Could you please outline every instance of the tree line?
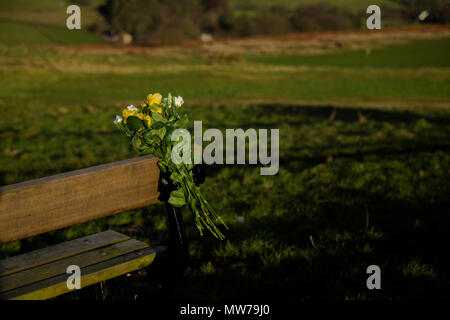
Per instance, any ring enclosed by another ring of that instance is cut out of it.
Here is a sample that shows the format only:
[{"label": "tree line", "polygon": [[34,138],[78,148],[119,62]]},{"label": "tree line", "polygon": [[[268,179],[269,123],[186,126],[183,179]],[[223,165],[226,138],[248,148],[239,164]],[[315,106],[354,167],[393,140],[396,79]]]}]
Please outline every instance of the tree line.
[{"label": "tree line", "polygon": [[[107,0],[98,10],[107,23],[109,31],[114,33],[123,32],[131,34],[135,43],[175,43],[190,38],[198,38],[200,34],[205,33],[211,34],[217,37],[236,37],[258,35],[273,35],[300,32],[335,30],[358,29],[365,27],[366,11],[357,12],[325,3],[299,5],[295,8],[290,8],[280,5],[247,7],[243,12],[232,7],[229,0]],[[402,4],[399,8],[391,7],[382,7],[382,18],[387,24],[398,25],[410,23],[417,21],[417,15],[424,10],[430,11],[426,22],[443,23],[450,21],[449,0],[398,0]]]}]

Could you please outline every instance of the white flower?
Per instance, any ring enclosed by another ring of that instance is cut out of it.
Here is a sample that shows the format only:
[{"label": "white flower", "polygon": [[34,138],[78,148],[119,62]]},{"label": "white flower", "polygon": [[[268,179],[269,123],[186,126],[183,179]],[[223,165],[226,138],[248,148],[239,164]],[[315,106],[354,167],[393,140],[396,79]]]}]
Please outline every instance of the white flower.
[{"label": "white flower", "polygon": [[123,121],[123,117],[118,115],[116,115],[116,117],[114,121],[114,124],[117,125]]},{"label": "white flower", "polygon": [[184,103],[184,101],[182,97],[180,96],[178,96],[174,98],[174,102],[176,107],[181,107]]},{"label": "white flower", "polygon": [[126,107],[127,110],[134,111],[138,111],[138,107],[137,109],[134,105],[130,105]]}]

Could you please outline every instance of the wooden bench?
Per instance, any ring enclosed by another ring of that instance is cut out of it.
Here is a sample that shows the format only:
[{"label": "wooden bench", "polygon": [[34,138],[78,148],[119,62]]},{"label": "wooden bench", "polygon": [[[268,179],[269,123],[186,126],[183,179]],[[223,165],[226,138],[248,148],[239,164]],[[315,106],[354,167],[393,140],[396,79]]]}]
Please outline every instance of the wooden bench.
[{"label": "wooden bench", "polygon": [[[0,243],[5,243],[67,227],[130,210],[154,204],[163,193],[167,193],[168,179],[160,174],[156,158],[152,156],[143,156],[135,158],[60,174],[6,186],[0,187]],[[104,281],[148,267],[157,259],[163,259],[165,275],[164,285],[174,281],[183,273],[188,255],[186,236],[180,210],[166,204],[168,222],[169,240],[167,245],[152,247],[145,243],[131,238],[126,235],[110,230],[65,242],[41,249],[0,260],[0,299],[48,299],[71,291],[66,283],[69,276],[66,272],[67,266],[76,265],[81,269],[81,288],[95,284],[104,285]]]}]

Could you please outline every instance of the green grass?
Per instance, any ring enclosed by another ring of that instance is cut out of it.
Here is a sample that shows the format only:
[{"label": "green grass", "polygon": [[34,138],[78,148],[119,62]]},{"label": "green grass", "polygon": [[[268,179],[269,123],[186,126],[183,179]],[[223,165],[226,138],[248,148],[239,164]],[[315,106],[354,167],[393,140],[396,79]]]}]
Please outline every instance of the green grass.
[{"label": "green grass", "polygon": [[35,28],[33,26],[22,24],[6,22],[0,22],[0,44],[5,45],[28,45],[41,44],[39,45],[51,44],[52,42],[42,34]]},{"label": "green grass", "polygon": [[41,26],[42,30],[58,43],[65,44],[93,44],[100,43],[99,36],[87,31],[81,30],[69,30],[65,27],[45,26]]},{"label": "green grass", "polygon": [[[300,299],[360,297],[371,298],[426,298],[442,296],[448,283],[448,261],[445,257],[448,220],[444,214],[448,205],[450,155],[449,132],[450,115],[447,111],[426,112],[359,110],[368,120],[364,122],[358,121],[358,109],[338,109],[334,121],[327,120],[333,109],[326,107],[315,107],[271,105],[208,108],[188,106],[191,119],[205,119],[205,127],[227,128],[232,127],[280,128],[281,167],[278,177],[260,177],[258,168],[246,166],[210,167],[204,191],[231,228],[224,242],[198,236],[189,212],[185,211],[192,258],[185,279],[176,289],[175,297],[190,299],[251,298],[260,299]],[[93,109],[88,112],[76,112],[80,125],[61,117],[41,128],[19,129],[21,133],[12,135],[6,145],[22,150],[13,168],[30,177],[133,156],[134,152],[126,148],[127,140],[105,123],[111,120],[100,110]],[[46,237],[35,237],[21,243],[21,250],[110,228],[129,234],[151,243],[164,242],[166,230],[162,205],[84,224]],[[363,288],[366,266],[377,263],[383,271],[383,292],[369,292]],[[145,289],[132,282],[128,288],[118,279],[112,287],[115,293],[131,295]],[[244,224],[237,222],[236,216],[244,216]],[[9,175],[13,169],[2,167]],[[366,228],[366,213],[370,221]],[[312,235],[315,246],[308,239]],[[2,132],[2,141],[8,135]]]},{"label": "green grass", "polygon": [[64,27],[47,26],[8,22],[4,22],[0,21],[0,45],[39,45],[62,44],[92,44],[99,43],[100,41],[99,37],[87,31],[81,30],[69,30]]},{"label": "green grass", "polygon": [[88,31],[89,27],[94,24],[101,28],[105,26],[96,8],[102,1],[91,2],[91,6],[81,5],[81,30],[68,30],[66,26],[66,20],[69,16],[66,12],[67,7],[73,2],[56,0],[36,1],[25,0],[13,1],[6,0],[0,2],[0,45],[15,45],[19,44],[30,45],[65,44],[86,44],[99,43],[100,40],[98,36]]},{"label": "green grass", "polygon": [[80,7],[82,27],[86,27],[94,23],[102,24],[101,17],[97,10],[98,7],[106,1],[104,0],[93,1],[88,5],[81,5],[76,2],[65,0],[46,0],[42,1],[24,0],[13,1],[9,0],[4,0],[0,2],[0,20],[6,20],[14,22],[18,22],[43,25],[47,25],[65,27],[67,17],[69,16],[66,12],[66,10],[69,5],[76,4]]},{"label": "green grass", "polygon": [[406,68],[431,67],[450,67],[450,60],[446,58],[450,48],[450,38],[438,39],[417,41],[404,45],[393,45],[386,47],[371,49],[369,48],[361,50],[337,50],[333,53],[329,53],[321,55],[282,54],[248,55],[247,60],[252,62],[275,65],[308,66],[329,66],[334,67],[357,68],[367,67],[370,68]]},{"label": "green grass", "polygon": [[[199,49],[151,51],[147,54],[79,52],[64,48],[44,48],[37,46],[0,46],[0,162],[0,186],[136,156],[127,139],[111,124],[115,115],[128,103],[140,103],[148,92],[183,94],[186,102],[184,109],[192,120],[204,120],[204,128],[280,128],[280,170],[278,176],[260,176],[258,166],[211,166],[207,168],[208,177],[203,187],[204,193],[230,227],[223,242],[198,234],[189,211],[184,211],[190,245],[191,260],[183,281],[175,289],[172,298],[195,300],[218,299],[283,299],[291,301],[314,299],[395,299],[448,297],[450,263],[447,256],[450,158],[449,72],[447,58],[440,52],[449,45],[447,40],[420,42],[371,50],[371,65],[357,64],[357,52],[328,52],[320,56],[304,56],[311,61],[302,68],[293,61],[302,57],[299,53],[292,61],[281,55],[272,57],[238,54],[234,62],[214,61]],[[0,246],[0,256],[7,256],[111,228],[153,244],[166,242],[165,209],[160,204]],[[112,294],[148,298],[153,287],[143,282],[120,278],[111,282]],[[380,265],[382,272],[382,291],[370,291],[365,288],[366,268],[372,264]],[[77,299],[90,291],[66,295],[60,299]],[[400,58],[412,49],[414,54]],[[366,102],[379,105],[370,108]]]},{"label": "green grass", "polygon": [[[4,100],[19,104],[28,103],[29,96],[45,105],[71,104],[80,97],[84,97],[86,103],[103,104],[107,101],[128,101],[144,95],[147,88],[163,92],[181,92],[189,100],[209,101],[213,96],[216,101],[240,100],[315,101],[349,103],[353,104],[366,101],[377,102],[414,102],[425,105],[430,102],[445,103],[450,97],[447,51],[450,41],[446,38],[438,40],[421,40],[401,45],[372,49],[369,56],[358,51],[341,51],[319,55],[245,54],[236,56],[236,63],[212,63],[196,50],[187,49],[182,53],[169,51],[153,56],[128,54],[114,55],[84,52],[62,52],[51,49],[33,50],[32,58],[27,48],[7,47],[0,48],[6,66],[15,66],[11,70],[5,69],[2,73],[0,92]],[[92,91],[100,82],[102,87]],[[56,91],[59,99],[54,99]],[[54,73],[55,69],[63,72]]]},{"label": "green grass", "polygon": [[[82,96],[85,103],[98,105],[104,108],[110,107],[106,101],[129,101],[145,95],[147,88],[162,92],[183,93],[187,100],[199,100],[206,101],[212,97],[218,101],[232,101],[265,99],[270,100],[294,101],[298,100],[350,102],[368,101],[421,102],[425,105],[429,102],[439,102],[446,101],[450,95],[448,76],[441,80],[428,80],[421,75],[412,71],[402,73],[366,71],[362,74],[359,70],[352,71],[330,70],[294,73],[290,72],[256,72],[248,76],[251,80],[236,78],[234,73],[225,70],[221,71],[215,70],[196,71],[190,70],[173,73],[156,73],[116,74],[113,78],[109,73],[93,74],[89,73],[75,74],[50,74],[43,72],[26,73],[15,71],[4,71],[0,80],[0,98],[13,104],[26,105],[30,103],[37,103],[55,107],[62,105],[70,106]],[[56,91],[60,96],[57,100],[53,100]],[[93,86],[98,89],[93,91]]]},{"label": "green grass", "polygon": [[46,8],[44,9],[63,7],[66,2],[67,1],[53,0],[43,0],[39,1],[25,0],[2,0],[0,4],[0,8],[4,9],[27,8]]}]

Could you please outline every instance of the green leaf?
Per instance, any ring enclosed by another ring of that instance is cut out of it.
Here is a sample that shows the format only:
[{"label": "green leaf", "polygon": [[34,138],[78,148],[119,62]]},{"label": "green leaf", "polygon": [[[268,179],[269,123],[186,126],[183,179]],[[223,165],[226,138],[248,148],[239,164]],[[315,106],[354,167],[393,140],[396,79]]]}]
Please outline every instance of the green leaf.
[{"label": "green leaf", "polygon": [[153,154],[154,150],[154,147],[143,146],[138,150],[144,154]]},{"label": "green leaf", "polygon": [[186,203],[184,193],[182,189],[181,188],[171,192],[170,197],[168,201],[169,204],[176,207],[181,207],[185,205]]},{"label": "green leaf", "polygon": [[189,121],[189,120],[186,114],[184,115],[174,123],[174,126],[180,128],[186,128]]},{"label": "green leaf", "polygon": [[161,160],[157,162],[157,164],[161,171],[165,173],[166,171],[167,173],[167,164]]},{"label": "green leaf", "polygon": [[168,163],[171,162],[173,164],[171,157],[172,155],[172,148],[168,147],[166,150],[165,154],[162,156],[164,156],[164,160]]},{"label": "green leaf", "polygon": [[168,108],[171,108],[172,106],[172,97],[171,93],[168,93],[168,98],[167,96],[168,105],[167,103]]},{"label": "green leaf", "polygon": [[193,178],[189,178],[191,179],[186,179],[188,185],[190,189],[195,190],[196,186],[195,188],[195,184]]},{"label": "green leaf", "polygon": [[167,119],[163,117],[160,113],[156,112],[152,112],[151,116],[153,121],[159,122],[163,122],[163,123],[167,122]]},{"label": "green leaf", "polygon": [[144,139],[147,144],[152,145],[156,143],[158,138],[158,136],[153,133],[149,131],[147,131],[143,136]]},{"label": "green leaf", "polygon": [[173,127],[168,127],[167,131],[166,129],[165,139],[166,143],[170,145],[173,144],[172,139],[171,141],[171,136],[173,132],[176,129]]},{"label": "green leaf", "polygon": [[161,122],[157,122],[153,121],[151,125],[151,128],[154,129],[159,129],[163,127],[164,127],[165,124]]},{"label": "green leaf", "polygon": [[124,130],[126,129],[126,127],[123,122],[124,121],[121,122],[116,125],[119,129]]},{"label": "green leaf", "polygon": [[132,145],[137,149],[139,149],[142,144],[140,137],[138,133],[135,133],[131,141]]},{"label": "green leaf", "polygon": [[152,133],[160,137],[161,141],[163,139],[166,133],[166,129],[167,128],[163,127],[159,129],[154,129],[153,128]]},{"label": "green leaf", "polygon": [[127,124],[126,124],[129,129],[133,131],[137,131],[143,127],[143,125],[142,121],[138,118],[134,116],[131,116],[127,118]]},{"label": "green leaf", "polygon": [[171,180],[175,182],[181,183],[183,182],[181,174],[180,174],[177,172],[172,172],[171,176],[170,177]]}]

